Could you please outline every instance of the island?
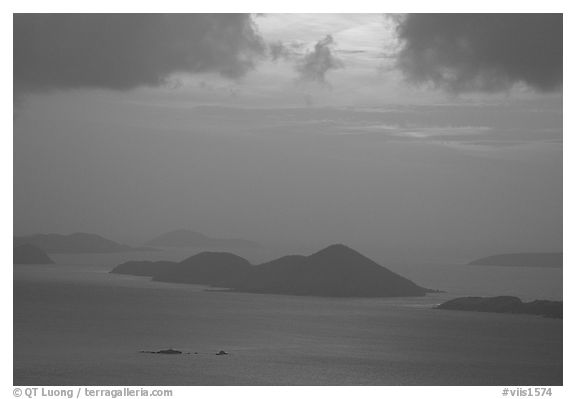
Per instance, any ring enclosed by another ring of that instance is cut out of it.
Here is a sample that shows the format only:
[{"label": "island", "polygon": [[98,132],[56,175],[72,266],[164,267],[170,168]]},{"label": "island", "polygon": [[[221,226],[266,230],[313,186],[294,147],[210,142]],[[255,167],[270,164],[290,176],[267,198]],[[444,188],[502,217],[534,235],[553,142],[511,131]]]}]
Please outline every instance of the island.
[{"label": "island", "polygon": [[233,254],[224,252],[203,252],[179,262],[126,262],[113,269],[110,273],[127,274],[152,277],[153,281],[206,285],[238,292],[329,297],[398,297],[421,296],[438,291],[422,287],[408,279],[393,272],[345,245],[335,244],[308,256],[298,255],[289,255],[258,265],[252,265],[245,259]]},{"label": "island", "polygon": [[54,264],[53,260],[41,249],[29,244],[23,244],[14,246],[13,251],[13,264]]},{"label": "island", "polygon": [[562,268],[563,264],[563,254],[551,252],[549,253],[514,253],[494,255],[475,260],[469,263],[469,265],[505,266],[532,267]]},{"label": "island", "polygon": [[487,312],[501,313],[528,314],[539,315],[552,318],[563,318],[563,305],[562,301],[536,300],[529,302],[522,302],[518,297],[512,296],[498,296],[496,297],[462,297],[453,299],[445,302],[437,306],[436,309]]},{"label": "island", "polygon": [[38,234],[26,236],[14,237],[14,245],[30,244],[48,253],[109,253],[139,251],[157,251],[153,248],[141,247],[133,247],[110,240],[96,234],[84,233],[74,233],[69,235],[57,234]]},{"label": "island", "polygon": [[165,261],[129,261],[121,264],[115,267],[111,272],[117,274],[152,277],[172,267],[179,265],[177,262]]},{"label": "island", "polygon": [[184,352],[170,348],[171,349],[164,349],[156,351],[144,350],[140,351],[140,353],[158,354],[169,355],[179,355],[184,353]]},{"label": "island", "polygon": [[157,247],[184,247],[208,249],[213,248],[238,249],[251,248],[258,248],[259,245],[249,240],[233,238],[212,238],[200,233],[184,229],[181,229],[165,233],[153,239],[149,240],[146,244],[148,246]]}]

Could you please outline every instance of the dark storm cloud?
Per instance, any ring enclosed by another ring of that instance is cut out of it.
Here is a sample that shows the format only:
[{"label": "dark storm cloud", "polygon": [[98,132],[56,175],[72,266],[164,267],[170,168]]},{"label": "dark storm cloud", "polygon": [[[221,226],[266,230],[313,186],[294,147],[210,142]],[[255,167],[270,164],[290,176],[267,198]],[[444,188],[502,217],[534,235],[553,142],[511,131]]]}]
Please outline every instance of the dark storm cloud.
[{"label": "dark storm cloud", "polygon": [[397,32],[401,45],[396,64],[409,80],[416,83],[430,82],[441,88],[454,92],[477,91],[495,92],[508,89],[516,83],[523,83],[539,91],[549,91],[560,89],[562,84],[562,31],[563,23],[561,14],[409,14],[397,17]]},{"label": "dark storm cloud", "polygon": [[163,84],[172,73],[186,73],[213,72],[232,78],[240,77],[253,67],[255,58],[264,53],[264,46],[253,25],[250,14],[14,14],[14,80],[15,94],[60,89],[89,88],[102,88],[122,90],[143,86],[155,86]]},{"label": "dark storm cloud", "polygon": [[307,53],[298,63],[296,69],[299,74],[302,81],[314,82],[322,84],[326,83],[325,75],[331,70],[343,68],[344,64],[341,60],[334,56],[332,49],[334,41],[331,35],[328,35],[324,38],[316,43],[313,51]]}]

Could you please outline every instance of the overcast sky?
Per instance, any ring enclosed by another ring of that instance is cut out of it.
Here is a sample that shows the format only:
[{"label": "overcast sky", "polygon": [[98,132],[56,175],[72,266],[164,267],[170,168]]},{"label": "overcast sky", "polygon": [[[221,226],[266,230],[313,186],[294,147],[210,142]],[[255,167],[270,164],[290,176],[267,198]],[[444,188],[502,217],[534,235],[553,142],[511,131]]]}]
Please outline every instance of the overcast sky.
[{"label": "overcast sky", "polygon": [[14,234],[86,231],[129,242],[138,242],[172,229],[188,228],[219,237],[241,237],[273,245],[315,247],[341,241],[361,250],[420,254],[447,252],[481,255],[497,252],[561,250],[562,244],[562,20],[560,15],[461,15],[447,14],[394,16],[353,14],[199,15],[16,15],[14,21]]}]

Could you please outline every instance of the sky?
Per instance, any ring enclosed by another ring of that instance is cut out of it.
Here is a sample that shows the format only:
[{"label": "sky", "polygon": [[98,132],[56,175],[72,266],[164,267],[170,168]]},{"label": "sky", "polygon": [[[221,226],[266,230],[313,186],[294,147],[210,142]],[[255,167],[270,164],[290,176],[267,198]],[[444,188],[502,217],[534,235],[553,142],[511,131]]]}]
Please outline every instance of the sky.
[{"label": "sky", "polygon": [[241,237],[273,246],[315,249],[339,241],[362,251],[428,255],[481,256],[502,252],[562,250],[562,18],[552,14],[433,15],[331,14],[53,15],[14,16],[14,234],[92,232],[129,243],[139,243],[169,230],[187,228],[218,237]]}]

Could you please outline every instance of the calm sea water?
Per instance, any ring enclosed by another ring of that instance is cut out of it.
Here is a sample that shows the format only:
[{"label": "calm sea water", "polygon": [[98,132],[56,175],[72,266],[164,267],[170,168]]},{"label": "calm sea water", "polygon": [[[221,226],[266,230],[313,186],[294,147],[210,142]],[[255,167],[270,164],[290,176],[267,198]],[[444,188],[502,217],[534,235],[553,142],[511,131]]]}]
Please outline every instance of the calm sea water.
[{"label": "calm sea water", "polygon": [[[107,274],[113,266],[126,259],[183,259],[186,250],[153,253],[98,255],[54,255],[57,265],[14,265],[14,385],[400,385],[562,385],[562,321],[530,316],[432,310],[433,305],[455,296],[512,294],[527,299],[540,298],[561,299],[562,273],[559,269],[482,268],[436,262],[410,263],[388,261],[388,266],[422,285],[447,291],[422,298],[344,299],[282,296],[207,291],[205,287],[152,282],[145,278]],[[157,350],[169,347],[199,353],[180,356],[144,355],[140,350]],[[214,356],[221,349],[229,352],[231,356]]]}]

